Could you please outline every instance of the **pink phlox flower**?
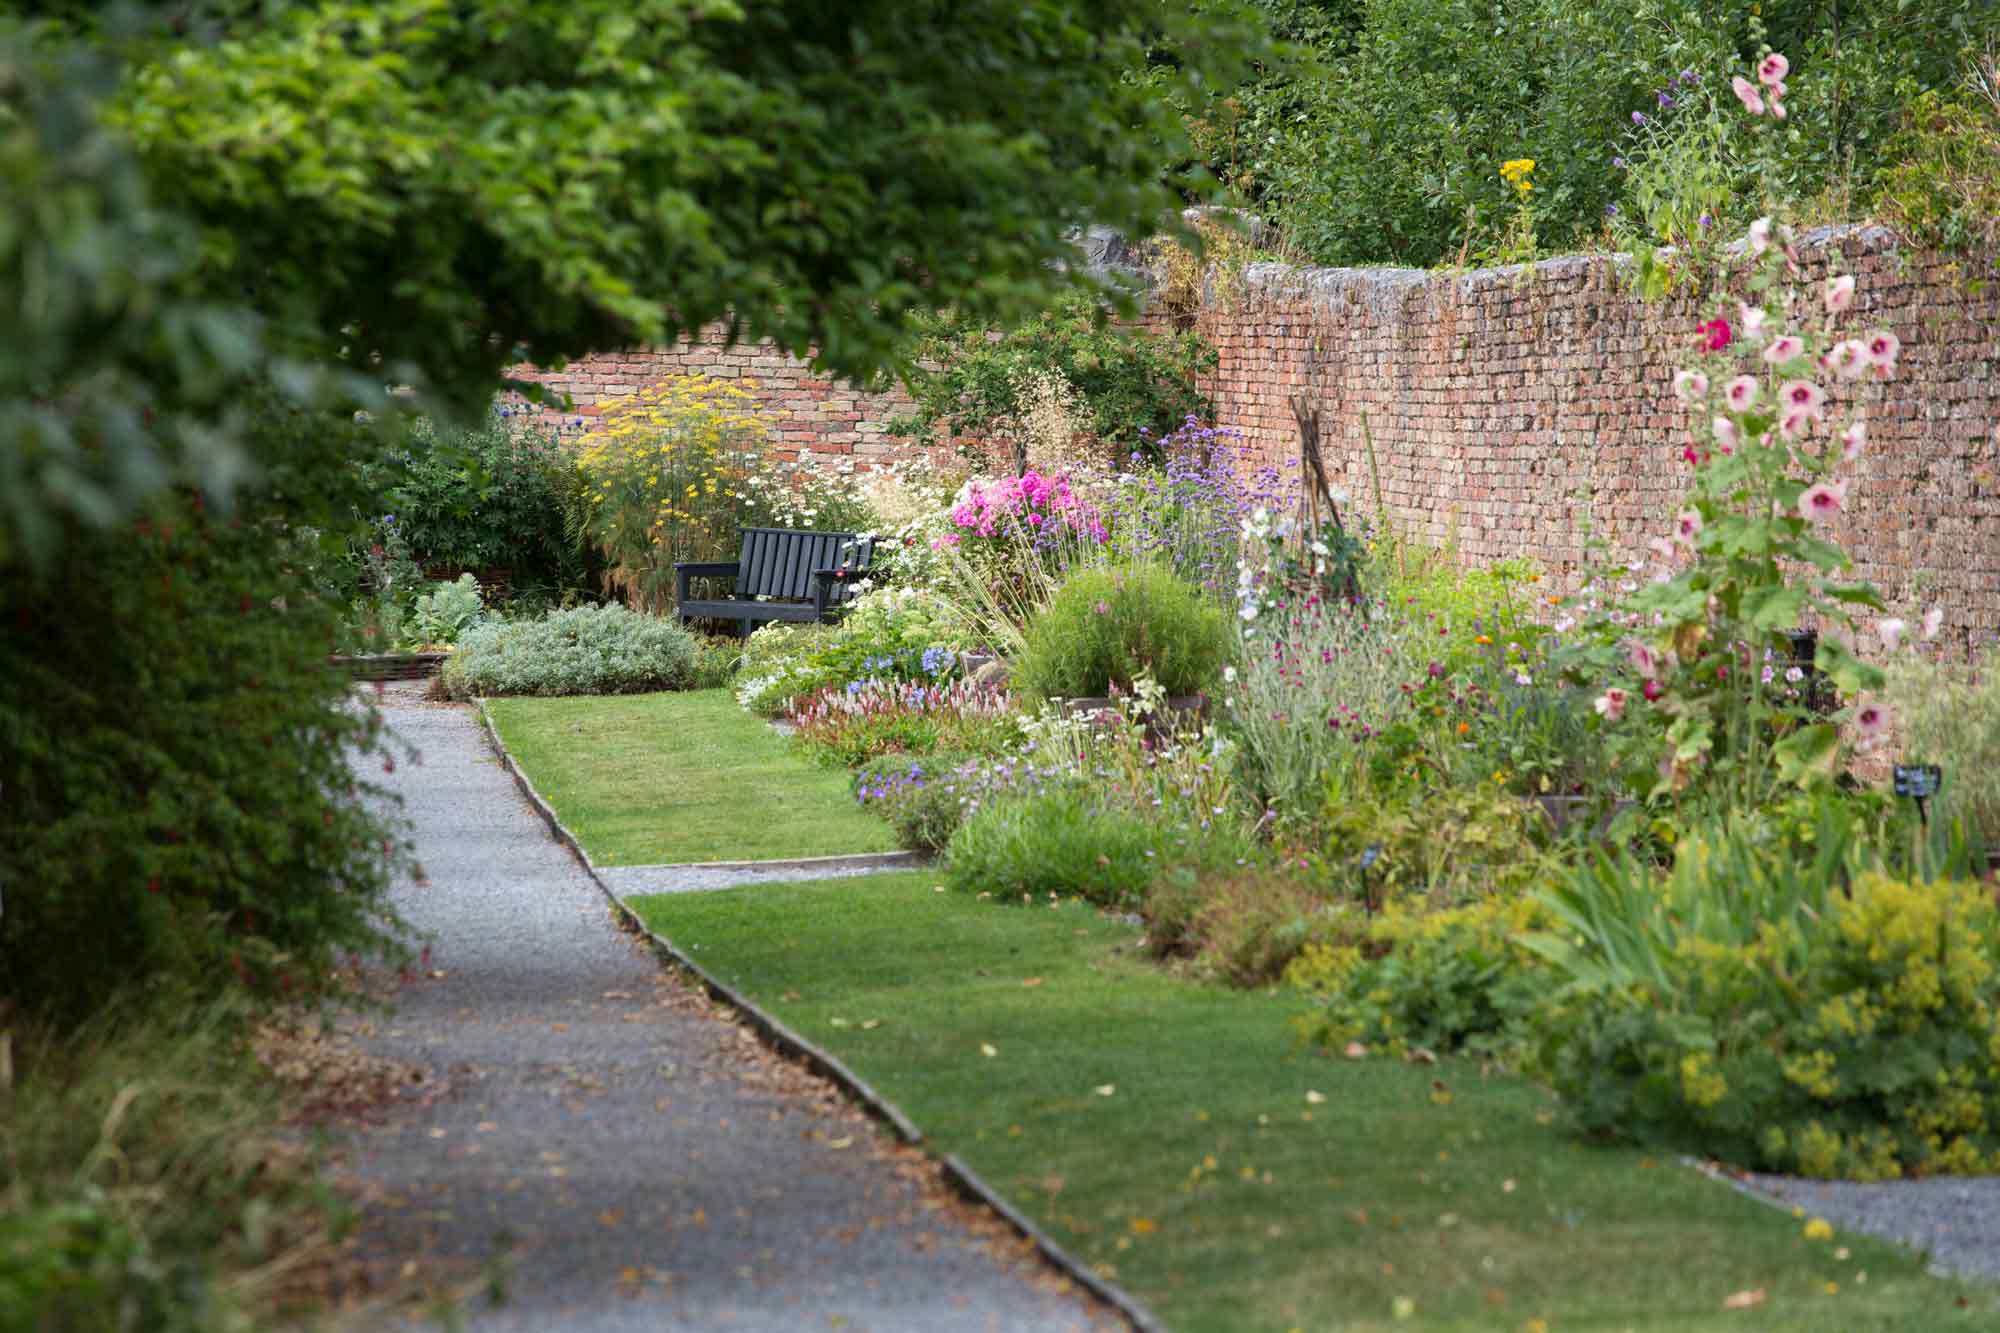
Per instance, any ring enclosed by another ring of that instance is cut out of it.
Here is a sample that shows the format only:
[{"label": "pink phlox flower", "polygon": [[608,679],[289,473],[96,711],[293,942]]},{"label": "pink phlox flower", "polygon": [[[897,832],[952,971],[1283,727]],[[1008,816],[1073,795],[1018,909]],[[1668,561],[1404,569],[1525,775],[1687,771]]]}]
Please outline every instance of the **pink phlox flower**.
[{"label": "pink phlox flower", "polygon": [[1597,713],[1609,722],[1616,722],[1622,719],[1628,696],[1624,688],[1610,687],[1594,701],[1593,707]]},{"label": "pink phlox flower", "polygon": [[1733,377],[1723,388],[1725,400],[1731,410],[1739,412],[1747,411],[1757,399],[1760,389],[1759,381],[1753,376],[1746,374]]},{"label": "pink phlox flower", "polygon": [[1700,402],[1707,394],[1709,387],[1708,377],[1700,370],[1680,370],[1673,377],[1673,388],[1676,395],[1684,402],[1692,404]]},{"label": "pink phlox flower", "polygon": [[1852,275],[1843,275],[1827,279],[1824,295],[1825,306],[1829,313],[1838,315],[1850,309],[1854,299],[1856,280]]},{"label": "pink phlox flower", "polygon": [[1820,523],[1831,519],[1843,510],[1845,499],[1845,484],[1840,482],[1819,482],[1809,487],[1802,493],[1798,502],[1798,514],[1809,522]]},{"label": "pink phlox flower", "polygon": [[1783,365],[1799,358],[1805,353],[1806,347],[1802,338],[1790,334],[1777,337],[1764,350],[1763,357],[1766,362],[1775,365]]},{"label": "pink phlox flower", "polygon": [[1760,62],[1757,69],[1758,80],[1765,85],[1782,91],[1783,82],[1789,71],[1789,63],[1786,57],[1776,52],[1770,52]]},{"label": "pink phlox flower", "polygon": [[1748,111],[1754,115],[1761,115],[1764,111],[1764,102],[1757,86],[1741,75],[1732,76],[1731,88]]},{"label": "pink phlox flower", "polygon": [[1859,456],[1866,444],[1866,426],[1865,421],[1857,419],[1840,432],[1839,438],[1842,444],[1842,461],[1852,462]]}]

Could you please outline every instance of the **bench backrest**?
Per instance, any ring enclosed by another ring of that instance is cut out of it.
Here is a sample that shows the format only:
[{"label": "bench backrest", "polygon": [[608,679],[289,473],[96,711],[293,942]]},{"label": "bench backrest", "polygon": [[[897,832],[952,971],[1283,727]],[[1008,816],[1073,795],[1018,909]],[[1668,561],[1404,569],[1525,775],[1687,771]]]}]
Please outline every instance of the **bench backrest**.
[{"label": "bench backrest", "polygon": [[[868,570],[874,538],[860,538],[853,534],[750,527],[743,531],[736,588],[736,596],[803,600],[813,597],[813,570],[845,567],[851,572]],[[852,582],[835,583],[829,601],[842,603],[851,596]]]}]

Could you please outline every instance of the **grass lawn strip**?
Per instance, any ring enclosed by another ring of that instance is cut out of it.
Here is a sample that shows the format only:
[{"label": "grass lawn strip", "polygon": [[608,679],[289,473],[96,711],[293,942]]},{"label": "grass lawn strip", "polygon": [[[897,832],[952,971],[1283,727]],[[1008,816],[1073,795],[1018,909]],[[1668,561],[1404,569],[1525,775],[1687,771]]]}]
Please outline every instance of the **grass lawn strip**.
[{"label": "grass lawn strip", "polygon": [[1304,1006],[1300,997],[1228,991],[1170,979],[1135,955],[1136,929],[1079,904],[1002,905],[934,891],[935,875],[906,874],[632,900],[651,927],[846,1063],[910,1115],[938,1152],[954,1152],[1068,1248],[1131,1291],[1179,1333],[1301,1328],[1911,1330],[1992,1327],[1994,1292],[1925,1276],[1911,1253],[1865,1236],[1807,1240],[1804,1222],[1737,1194],[1664,1157],[1580,1145],[1562,1130],[1548,1093],[1460,1060],[1431,1065],[1330,1058],[1295,1042],[1285,1021]]},{"label": "grass lawn strip", "polygon": [[814,768],[766,724],[742,711],[727,690],[602,697],[490,700],[487,709],[507,748],[594,861],[607,866],[773,859],[895,850],[887,826],[855,805],[846,775]]}]

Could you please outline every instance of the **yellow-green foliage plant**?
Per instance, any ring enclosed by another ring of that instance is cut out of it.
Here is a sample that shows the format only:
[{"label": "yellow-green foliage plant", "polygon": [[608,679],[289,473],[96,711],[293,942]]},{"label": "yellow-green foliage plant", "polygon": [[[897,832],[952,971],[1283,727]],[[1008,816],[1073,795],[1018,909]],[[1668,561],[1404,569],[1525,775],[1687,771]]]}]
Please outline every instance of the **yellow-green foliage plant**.
[{"label": "yellow-green foliage plant", "polygon": [[1907,1175],[2000,1171],[2000,990],[1993,962],[2000,947],[2000,913],[1987,886],[1961,879],[1931,881],[1873,870],[1842,874],[1857,858],[1824,828],[1811,852],[1740,822],[1684,841],[1666,875],[1630,859],[1601,859],[1543,896],[1558,926],[1526,942],[1546,958],[1562,987],[1540,1016],[1537,1061],[1585,1131],[1663,1142],[1750,1167],[1828,1178],[1883,1179]]},{"label": "yellow-green foliage plant", "polygon": [[579,441],[579,463],[588,484],[587,532],[607,558],[607,583],[635,609],[654,612],[669,610],[674,603],[674,562],[699,559],[726,559],[735,554],[739,509],[751,477],[744,459],[759,456],[768,431],[750,392],[739,384],[694,375],[670,377],[602,410],[593,429]]}]

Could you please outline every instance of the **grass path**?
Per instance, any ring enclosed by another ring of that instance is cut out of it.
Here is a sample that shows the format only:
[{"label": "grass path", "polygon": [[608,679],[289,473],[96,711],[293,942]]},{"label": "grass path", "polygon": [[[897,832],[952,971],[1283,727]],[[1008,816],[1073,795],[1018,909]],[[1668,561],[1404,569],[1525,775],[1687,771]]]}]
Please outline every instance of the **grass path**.
[{"label": "grass path", "polygon": [[491,700],[487,706],[506,746],[597,863],[611,865],[768,859],[894,850],[894,842],[884,824],[855,805],[847,776],[814,767],[766,724],[741,710],[727,690],[607,697]]},{"label": "grass path", "polygon": [[[1073,1250],[1133,1291],[1179,1333],[1301,1329],[1939,1330],[1995,1327],[1994,1292],[1924,1277],[1914,1255],[1862,1236],[1807,1240],[1803,1221],[1735,1194],[1662,1157],[1579,1145],[1560,1128],[1548,1093],[1458,1060],[1431,1066],[1331,1058],[1298,1045],[1287,1026],[1299,997],[1233,992],[1172,980],[1135,955],[1136,930],[1079,904],[1002,905],[934,891],[935,877],[919,873],[636,900],[650,924],[846,1062]],[[1725,1309],[1737,1293],[1759,1293],[1754,1307]]]}]

